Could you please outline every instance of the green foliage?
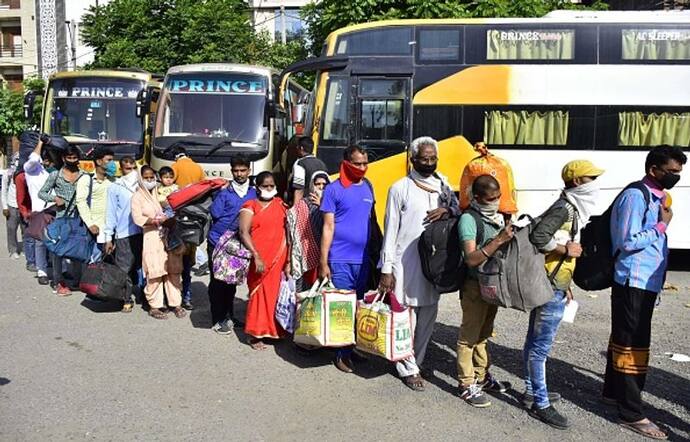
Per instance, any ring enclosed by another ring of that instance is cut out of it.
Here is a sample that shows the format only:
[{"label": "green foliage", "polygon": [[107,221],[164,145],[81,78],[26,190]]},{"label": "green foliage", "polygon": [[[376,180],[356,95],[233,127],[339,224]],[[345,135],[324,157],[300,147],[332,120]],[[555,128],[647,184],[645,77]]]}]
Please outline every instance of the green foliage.
[{"label": "green foliage", "polygon": [[[5,88],[0,89],[0,137],[7,137],[16,136],[28,127],[38,123],[40,120],[40,116],[42,105],[43,92],[45,85],[44,81],[37,77],[33,77],[26,79],[23,83],[23,90],[15,91]],[[25,120],[23,111],[24,93],[30,90],[37,94],[37,98],[34,107],[34,118],[30,121]]]},{"label": "green foliage", "polygon": [[327,35],[340,28],[353,24],[391,19],[454,18],[507,17],[540,17],[551,11],[558,9],[606,9],[608,5],[598,0],[589,8],[573,4],[568,0],[348,0],[322,0],[311,3],[304,8],[302,13],[308,25],[309,39],[312,43],[310,51],[313,55],[319,55]]}]

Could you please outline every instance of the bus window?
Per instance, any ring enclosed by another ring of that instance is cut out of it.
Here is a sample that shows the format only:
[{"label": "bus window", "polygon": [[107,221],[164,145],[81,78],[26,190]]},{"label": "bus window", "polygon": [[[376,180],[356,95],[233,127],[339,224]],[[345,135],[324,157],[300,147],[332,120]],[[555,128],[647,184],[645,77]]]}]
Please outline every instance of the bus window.
[{"label": "bus window", "polygon": [[484,112],[484,140],[490,145],[555,145],[562,146],[567,144],[569,120],[569,112],[560,110],[543,112],[537,111],[507,111],[494,110]]},{"label": "bus window", "polygon": [[690,112],[678,113],[667,112],[657,113],[645,113],[637,111],[620,111],[618,115],[618,146],[648,146],[669,145],[686,147],[690,146]]},{"label": "bus window", "polygon": [[336,54],[359,55],[410,55],[412,50],[412,27],[392,27],[385,29],[361,31],[343,35],[338,40]]},{"label": "bus window", "polygon": [[622,29],[621,34],[622,60],[690,60],[690,30],[670,29]]},{"label": "bus window", "polygon": [[575,35],[575,30],[562,30],[490,29],[486,31],[487,49],[486,60],[570,60],[574,59]]},{"label": "bus window", "polygon": [[361,107],[361,125],[360,138],[363,140],[403,140],[403,99],[380,99],[378,100],[363,100]]},{"label": "bus window", "polygon": [[450,62],[461,62],[460,43],[460,35],[461,29],[420,29],[418,32],[417,45],[418,51],[417,56],[418,62],[423,63]]},{"label": "bus window", "polygon": [[337,79],[335,78],[330,80],[324,112],[322,135],[323,144],[346,143],[348,139],[347,130],[349,126],[348,109],[348,79]]},{"label": "bus window", "polygon": [[430,136],[437,140],[443,140],[458,135],[463,134],[462,125],[462,106],[454,106],[436,105],[426,106],[414,106],[414,122],[413,138],[424,136]]}]

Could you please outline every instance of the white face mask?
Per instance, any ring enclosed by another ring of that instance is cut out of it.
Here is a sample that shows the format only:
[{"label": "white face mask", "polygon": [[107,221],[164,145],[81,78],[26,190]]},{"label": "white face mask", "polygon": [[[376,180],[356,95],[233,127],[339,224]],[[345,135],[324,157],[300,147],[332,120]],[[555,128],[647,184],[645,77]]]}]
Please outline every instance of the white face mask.
[{"label": "white face mask", "polygon": [[155,181],[144,181],[144,185],[146,189],[150,191],[157,187],[157,182]]},{"label": "white face mask", "polygon": [[134,170],[132,171],[126,175],[122,176],[122,180],[126,185],[130,187],[135,184],[138,180],[138,171]]},{"label": "white face mask", "polygon": [[579,227],[581,229],[587,224],[595,208],[600,195],[600,189],[599,185],[595,180],[581,185],[564,190],[564,194],[568,201],[576,207],[578,216],[580,222]]},{"label": "white face mask", "polygon": [[272,191],[267,191],[263,189],[260,189],[260,198],[263,200],[270,200],[276,196],[277,195],[277,191],[276,189],[270,190]]}]

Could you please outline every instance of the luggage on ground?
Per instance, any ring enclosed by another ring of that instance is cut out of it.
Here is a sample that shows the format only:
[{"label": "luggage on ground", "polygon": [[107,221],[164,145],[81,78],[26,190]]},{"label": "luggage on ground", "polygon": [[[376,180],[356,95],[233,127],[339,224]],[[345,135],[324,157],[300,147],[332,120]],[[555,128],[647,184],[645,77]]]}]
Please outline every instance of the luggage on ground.
[{"label": "luggage on ground", "polygon": [[468,162],[463,171],[460,184],[460,208],[464,210],[468,208],[472,199],[471,189],[473,181],[478,177],[484,175],[491,175],[500,183],[501,195],[499,206],[499,212],[509,214],[513,214],[517,213],[516,192],[513,175],[511,167],[507,161],[490,153],[487,148],[483,143],[477,143],[474,148],[481,155]]},{"label": "luggage on ground", "polygon": [[413,335],[411,310],[400,305],[394,295],[390,293],[383,295],[376,291],[366,293],[363,300],[358,301],[356,315],[357,332],[356,337],[356,349],[382,357],[390,361],[396,361],[408,358],[414,355],[413,346],[414,339]]},{"label": "luggage on ground", "polygon": [[220,178],[202,180],[197,183],[191,184],[168,195],[167,200],[171,208],[176,211],[184,206],[203,198],[213,191],[219,189],[228,183],[226,179]]},{"label": "luggage on ground", "polygon": [[127,298],[130,287],[127,273],[123,271],[113,263],[108,262],[108,257],[104,261],[90,264],[82,271],[79,286],[81,291],[90,297],[101,300],[110,301],[123,301]]},{"label": "luggage on ground", "polygon": [[354,290],[341,290],[333,288],[329,281],[317,281],[308,292],[304,292],[297,295],[298,304],[294,336],[294,342],[312,346],[341,347],[355,344],[355,338],[354,334],[355,324],[356,294]]}]

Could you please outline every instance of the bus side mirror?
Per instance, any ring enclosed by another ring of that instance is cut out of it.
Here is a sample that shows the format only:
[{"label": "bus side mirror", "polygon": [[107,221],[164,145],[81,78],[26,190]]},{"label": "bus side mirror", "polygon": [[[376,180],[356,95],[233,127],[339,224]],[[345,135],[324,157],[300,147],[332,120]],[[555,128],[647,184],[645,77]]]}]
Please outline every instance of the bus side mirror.
[{"label": "bus side mirror", "polygon": [[297,104],[292,106],[292,111],[291,120],[293,124],[303,123],[304,119],[305,109],[306,109],[304,104]]},{"label": "bus side mirror", "polygon": [[143,89],[138,92],[136,103],[136,116],[142,119],[146,112],[145,111],[148,95],[148,89]]},{"label": "bus side mirror", "polygon": [[33,118],[34,108],[34,104],[36,99],[36,95],[34,91],[27,91],[24,97],[24,102],[23,106],[24,112],[24,116],[27,121],[31,120]]}]

